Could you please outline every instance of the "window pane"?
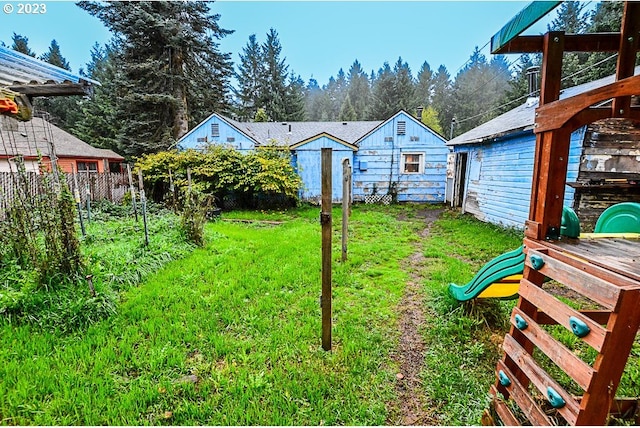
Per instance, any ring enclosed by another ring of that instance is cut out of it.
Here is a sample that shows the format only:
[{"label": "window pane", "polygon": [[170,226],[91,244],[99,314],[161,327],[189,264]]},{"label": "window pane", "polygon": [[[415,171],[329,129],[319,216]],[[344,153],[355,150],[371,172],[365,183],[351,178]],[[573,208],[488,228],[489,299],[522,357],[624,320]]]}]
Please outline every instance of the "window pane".
[{"label": "window pane", "polygon": [[404,154],[404,173],[420,173],[421,169],[420,167],[422,162],[423,154]]},{"label": "window pane", "polygon": [[86,162],[81,161],[77,162],[77,169],[79,172],[82,171],[97,172],[98,168],[97,166],[97,162]]},{"label": "window pane", "polygon": [[417,164],[405,164],[405,172],[414,173],[419,172],[419,165]]}]

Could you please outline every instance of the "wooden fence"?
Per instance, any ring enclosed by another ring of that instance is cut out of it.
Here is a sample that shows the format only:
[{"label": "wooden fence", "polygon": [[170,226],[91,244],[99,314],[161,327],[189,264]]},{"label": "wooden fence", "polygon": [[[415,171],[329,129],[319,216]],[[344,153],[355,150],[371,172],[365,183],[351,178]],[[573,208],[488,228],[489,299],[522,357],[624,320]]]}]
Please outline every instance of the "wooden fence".
[{"label": "wooden fence", "polygon": [[[128,188],[128,179],[126,174],[118,173],[77,173],[76,178],[79,192],[82,203],[86,203],[88,194],[91,201],[96,201],[105,199],[115,203],[121,203]],[[0,172],[0,212],[3,212],[19,196],[23,196],[25,186],[28,190],[29,196],[32,197],[43,193],[45,184],[44,181],[45,176],[34,172],[30,172],[26,173],[26,187],[24,184],[25,180],[16,173],[4,172]],[[72,192],[75,188],[74,179],[73,174],[67,173],[62,174],[65,178],[68,185]]]}]

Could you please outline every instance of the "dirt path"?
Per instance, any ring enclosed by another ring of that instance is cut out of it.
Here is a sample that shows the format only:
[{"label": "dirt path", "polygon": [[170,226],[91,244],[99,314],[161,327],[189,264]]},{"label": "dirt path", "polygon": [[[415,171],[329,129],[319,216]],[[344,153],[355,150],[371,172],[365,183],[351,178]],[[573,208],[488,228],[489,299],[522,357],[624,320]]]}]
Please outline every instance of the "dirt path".
[{"label": "dirt path", "polygon": [[[417,246],[414,254],[404,261],[403,267],[409,274],[410,278],[406,285],[405,293],[399,305],[400,315],[399,325],[400,337],[398,348],[391,358],[399,364],[399,372],[396,376],[396,391],[398,398],[397,402],[393,404],[389,424],[394,425],[437,425],[437,418],[431,413],[426,399],[422,391],[420,376],[424,363],[424,353],[425,345],[420,331],[425,323],[424,299],[421,289],[423,281],[423,272],[425,261],[421,240]],[[420,218],[424,218],[425,225],[419,236],[423,239],[429,236],[431,224],[440,216],[442,210],[424,210],[417,213]]]}]

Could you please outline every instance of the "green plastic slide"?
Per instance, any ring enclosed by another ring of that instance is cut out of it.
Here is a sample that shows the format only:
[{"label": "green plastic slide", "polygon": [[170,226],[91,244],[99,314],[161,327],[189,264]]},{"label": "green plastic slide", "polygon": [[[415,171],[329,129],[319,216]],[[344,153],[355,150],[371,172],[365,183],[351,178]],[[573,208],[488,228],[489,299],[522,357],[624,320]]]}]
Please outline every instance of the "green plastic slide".
[{"label": "green plastic slide", "polygon": [[473,278],[470,282],[462,286],[454,284],[449,284],[449,292],[457,301],[466,301],[477,297],[489,286],[509,276],[513,275],[522,274],[524,269],[525,255],[523,251],[523,245],[517,249],[503,254],[493,259],[484,266]]}]

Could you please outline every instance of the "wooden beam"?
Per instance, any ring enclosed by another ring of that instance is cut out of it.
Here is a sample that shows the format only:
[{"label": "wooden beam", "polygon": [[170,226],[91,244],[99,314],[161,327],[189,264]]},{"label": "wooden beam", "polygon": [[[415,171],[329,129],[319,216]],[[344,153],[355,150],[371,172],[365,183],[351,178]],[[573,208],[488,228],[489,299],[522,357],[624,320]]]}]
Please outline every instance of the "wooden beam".
[{"label": "wooden beam", "polygon": [[332,148],[321,148],[321,178],[322,200],[320,219],[321,219],[322,237],[322,270],[321,274],[322,282],[321,306],[322,316],[322,348],[326,351],[332,350],[332,322],[331,318],[332,314],[332,235]]},{"label": "wooden beam", "polygon": [[[626,78],[605,86],[582,93],[566,99],[556,101],[542,105],[536,110],[536,125],[534,132],[539,133],[546,132],[551,130],[558,129],[579,113],[593,105],[606,100],[619,97],[623,97],[640,94],[640,75]],[[626,111],[623,115],[611,115],[617,117],[626,117],[630,116],[630,110],[628,107]]]},{"label": "wooden beam", "polygon": [[32,97],[62,96],[79,95],[91,95],[92,91],[92,87],[88,85],[84,84],[62,83],[64,84],[36,84],[14,85],[8,87],[10,90]]},{"label": "wooden beam", "polygon": [[[636,54],[639,45],[638,40],[640,36],[640,3],[636,2],[627,1],[625,2],[621,28],[621,36],[619,46],[619,54],[617,59],[616,76],[616,80],[619,81],[634,75],[634,71],[636,58]],[[624,117],[630,107],[631,97],[629,96],[615,98],[612,107],[614,117]]]},{"label": "wooden beam", "polygon": [[531,202],[535,210],[534,221],[540,222],[540,231],[544,235],[537,239],[555,239],[559,238],[564,197],[571,132],[564,128],[537,135],[537,142],[539,139],[541,146],[541,151],[538,180],[535,185],[537,189],[537,200]]},{"label": "wooden beam", "polygon": [[565,49],[565,37],[564,32],[549,32],[544,35],[543,48],[543,56],[541,72],[541,88],[539,105],[542,106],[559,99],[561,84],[562,65],[563,53]]},{"label": "wooden beam", "polygon": [[[618,52],[620,45],[620,33],[611,32],[613,33],[565,34],[565,45],[564,50],[567,52]],[[510,41],[498,51],[494,54],[527,53],[539,53],[543,51],[544,35],[532,35],[530,36],[520,36]]]},{"label": "wooden beam", "polygon": [[[564,47],[564,32],[548,32],[544,37],[544,41],[543,58],[541,70],[541,88],[539,105],[542,106],[559,99],[561,84],[562,62]],[[540,222],[534,215],[540,192],[544,194],[545,190],[540,184],[543,165],[541,162],[542,157],[543,143],[542,139],[537,137],[534,155],[534,165],[529,220]],[[538,226],[536,239],[543,239],[547,230],[546,231],[546,224],[544,228]],[[538,126],[538,121],[536,118],[536,126]],[[531,233],[530,229],[527,233]]]}]

